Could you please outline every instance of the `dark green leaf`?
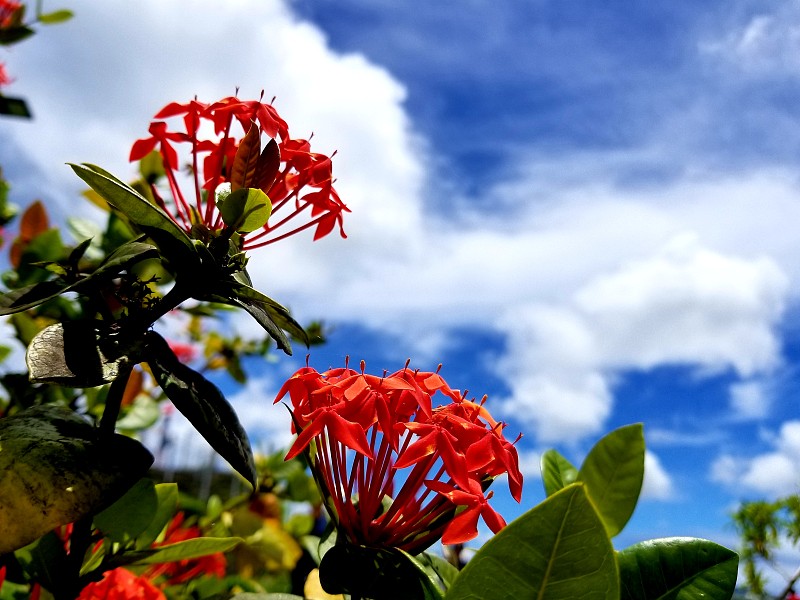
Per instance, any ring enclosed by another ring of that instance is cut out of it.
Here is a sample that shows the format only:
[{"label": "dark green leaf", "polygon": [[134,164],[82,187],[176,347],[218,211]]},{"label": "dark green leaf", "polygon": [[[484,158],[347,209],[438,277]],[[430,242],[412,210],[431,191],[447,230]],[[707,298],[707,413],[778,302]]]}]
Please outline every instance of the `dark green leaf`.
[{"label": "dark green leaf", "polygon": [[234,410],[217,387],[200,374],[181,363],[161,336],[154,332],[148,332],[146,341],[145,358],[157,382],[174,405],[190,422],[211,446],[218,453],[255,488],[257,484],[257,475],[252,452],[247,435]]},{"label": "dark green leaf", "polygon": [[7,315],[27,310],[61,294],[69,291],[71,285],[57,280],[51,280],[32,284],[0,295],[0,315]]},{"label": "dark green leaf", "polygon": [[733,595],[737,580],[738,556],[735,552],[707,540],[688,538],[667,538],[647,541],[632,546],[618,553],[622,600],[692,600],[696,598],[705,598],[709,600],[729,600]]},{"label": "dark green leaf", "polygon": [[544,487],[547,496],[550,496],[567,486],[575,482],[578,475],[578,470],[564,457],[554,449],[550,449],[543,454],[540,461],[540,465]]},{"label": "dark green leaf", "polygon": [[39,583],[46,589],[50,590],[59,589],[59,585],[70,579],[69,567],[63,541],[53,532],[49,532],[35,542],[16,551],[14,555],[18,562],[29,578]]},{"label": "dark green leaf", "polygon": [[52,325],[41,330],[31,341],[26,354],[26,361],[32,381],[58,383],[72,387],[93,387],[112,382],[118,375],[120,368],[129,360],[125,357],[108,358],[100,348],[101,333],[94,322],[82,321],[72,321]]},{"label": "dark green leaf", "polygon": [[97,429],[67,408],[53,405],[45,405],[31,408],[0,420],[0,554],[20,548],[55,528],[96,513],[116,500],[145,473],[152,463],[153,457],[140,443],[130,438],[116,434],[107,438],[100,437]]},{"label": "dark green leaf", "polygon": [[94,525],[107,537],[115,542],[124,543],[132,540],[144,532],[153,519],[158,509],[158,499],[153,481],[148,478],[142,478],[119,499],[94,517]]},{"label": "dark green leaf", "polygon": [[93,189],[99,194],[113,207],[128,218],[131,222],[156,243],[168,259],[177,267],[189,270],[196,270],[200,261],[191,239],[187,235],[166,213],[148,201],[140,194],[132,188],[104,170],[94,165],[71,165],[71,169]]},{"label": "dark green leaf", "polygon": [[21,25],[19,26],[9,27],[0,29],[0,45],[6,45],[18,42],[34,34],[36,32],[28,26]]},{"label": "dark green leaf", "polygon": [[634,511],[642,485],[644,470],[645,445],[642,424],[635,424],[622,427],[604,436],[590,451],[583,463],[578,474],[578,480],[585,483],[587,492],[606,526],[609,536],[613,537],[621,531]]},{"label": "dark green leaf", "polygon": [[514,521],[483,545],[461,572],[448,591],[446,600],[502,600],[522,598],[535,598],[551,600],[572,600],[576,599],[619,600],[619,582],[614,552],[602,522],[587,497],[582,484],[572,484],[556,493]]}]

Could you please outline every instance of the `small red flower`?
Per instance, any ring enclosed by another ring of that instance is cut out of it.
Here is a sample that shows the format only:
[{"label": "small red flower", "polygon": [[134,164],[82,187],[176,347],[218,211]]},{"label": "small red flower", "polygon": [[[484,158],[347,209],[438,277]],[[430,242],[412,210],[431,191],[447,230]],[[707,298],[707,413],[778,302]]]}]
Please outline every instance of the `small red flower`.
[{"label": "small red flower", "polygon": [[[173,585],[187,582],[204,575],[208,575],[220,578],[226,576],[227,562],[224,553],[215,553],[192,559],[186,559],[158,565],[147,571],[147,575],[151,580],[163,575],[167,580],[168,584]],[[202,537],[202,532],[196,525],[188,526],[184,525],[185,515],[181,512],[176,515],[167,527],[163,542],[157,545],[165,545]]]},{"label": "small red flower", "polygon": [[[202,236],[196,228],[210,232],[221,231],[225,226],[216,204],[217,192],[240,184],[241,173],[233,172],[237,151],[244,145],[246,152],[252,152],[253,170],[247,171],[251,178],[244,187],[255,187],[266,193],[272,205],[272,214],[261,230],[251,232],[242,238],[241,247],[245,250],[270,244],[309,228],[314,228],[314,240],[327,236],[338,224],[341,236],[345,238],[342,213],[348,212],[333,186],[331,157],[311,151],[309,140],[290,138],[287,124],[272,105],[258,100],[242,100],[237,97],[228,97],[210,104],[193,100],[186,103],[171,102],[157,113],[149,128],[149,137],[137,140],[131,149],[130,161],[140,160],[156,149],[161,156],[169,189],[167,195],[154,182],[150,184],[154,199],[180,227],[195,237]],[[190,194],[184,193],[179,170],[181,159],[187,165],[193,188]],[[261,134],[273,140],[261,151]],[[181,123],[177,129],[172,129],[168,122],[177,120]],[[251,125],[257,128],[250,134]]]},{"label": "small red flower", "polygon": [[[506,523],[487,503],[493,494],[483,494],[495,476],[508,472],[511,494],[519,502],[522,482],[515,446],[502,436],[503,423],[497,423],[482,404],[467,400],[438,374],[402,369],[390,375],[377,376],[365,374],[363,361],[360,373],[346,367],[321,373],[308,366],[299,370],[281,387],[276,403],[288,394],[297,438],[287,455],[288,459],[307,449],[313,473],[339,532],[352,543],[366,546],[399,548],[416,555],[441,537],[446,544],[463,543],[477,536],[477,518],[481,518],[497,533]],[[445,404],[434,407],[431,398],[438,392],[447,399]]]},{"label": "small red flower", "polygon": [[13,82],[13,80],[8,74],[4,63],[0,63],[0,87],[6,86]]},{"label": "small red flower", "polygon": [[12,0],[0,0],[0,29],[10,28],[13,25],[18,13],[22,8],[22,4]]},{"label": "small red flower", "polygon": [[147,577],[138,576],[123,568],[118,568],[105,573],[102,580],[91,583],[82,590],[77,600],[167,600],[163,592],[153,585]]}]

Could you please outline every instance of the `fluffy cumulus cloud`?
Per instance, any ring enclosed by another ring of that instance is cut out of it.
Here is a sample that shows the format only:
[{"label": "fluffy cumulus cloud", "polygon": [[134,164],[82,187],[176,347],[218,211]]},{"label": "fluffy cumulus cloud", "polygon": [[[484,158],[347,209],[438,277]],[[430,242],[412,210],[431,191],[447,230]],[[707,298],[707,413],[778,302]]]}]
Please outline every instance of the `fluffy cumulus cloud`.
[{"label": "fluffy cumulus cloud", "polygon": [[[611,409],[613,373],[623,369],[646,369],[665,364],[682,364],[713,369],[733,367],[742,377],[771,370],[780,362],[780,351],[774,328],[782,312],[787,283],[784,275],[771,260],[741,260],[703,248],[694,236],[678,236],[649,258],[628,261],[609,273],[599,273],[557,307],[535,304],[509,314],[507,327],[512,345],[500,368],[512,385],[512,395],[506,402],[506,411],[532,423],[540,439],[550,440],[577,439],[598,431]],[[737,389],[738,400],[755,405],[752,389]]]},{"label": "fluffy cumulus cloud", "polygon": [[745,456],[727,453],[717,457],[713,463],[709,474],[712,481],[722,484],[738,491],[747,490],[761,495],[765,494],[773,497],[797,493],[800,488],[800,421],[793,420],[783,423],[778,431],[770,434],[772,450],[753,456]]},{"label": "fluffy cumulus cloud", "polygon": [[645,467],[643,484],[641,494],[641,499],[658,500],[671,500],[675,498],[676,493],[674,483],[670,475],[663,466],[661,461],[657,455],[651,451],[646,451],[645,458]]}]

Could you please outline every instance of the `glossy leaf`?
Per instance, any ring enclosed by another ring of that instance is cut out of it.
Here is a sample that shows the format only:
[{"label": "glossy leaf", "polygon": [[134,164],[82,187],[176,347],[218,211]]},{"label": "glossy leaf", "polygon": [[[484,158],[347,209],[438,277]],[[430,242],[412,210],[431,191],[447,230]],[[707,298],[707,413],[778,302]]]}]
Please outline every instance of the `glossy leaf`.
[{"label": "glossy leaf", "polygon": [[163,211],[148,201],[132,188],[101,168],[91,165],[71,165],[71,169],[111,205],[126,217],[145,234],[153,240],[170,260],[187,269],[199,268],[199,259],[191,240],[183,230]]},{"label": "glossy leaf", "polygon": [[116,434],[106,439],[99,436],[97,429],[69,409],[52,404],[31,408],[0,420],[0,554],[20,548],[57,527],[96,513],[114,502],[144,474],[152,463],[153,457],[140,443],[130,438]]},{"label": "glossy leaf", "polygon": [[606,526],[609,536],[613,537],[621,531],[633,513],[641,490],[644,472],[645,443],[642,424],[633,424],[616,429],[602,438],[590,451],[579,470],[578,479],[586,485],[586,491]]},{"label": "glossy leaf", "polygon": [[72,387],[93,387],[108,383],[116,379],[122,366],[128,362],[126,357],[108,358],[99,347],[100,333],[93,322],[83,321],[73,321],[51,325],[43,329],[31,340],[26,353],[26,361],[30,374],[31,381],[60,383]]},{"label": "glossy leaf", "polygon": [[482,546],[457,577],[446,595],[446,600],[506,600],[510,598],[535,598],[545,600],[572,600],[576,599],[619,600],[619,581],[613,548],[602,523],[587,496],[583,484],[572,484],[556,493],[512,522]]},{"label": "glossy leaf", "polygon": [[257,484],[257,475],[252,450],[246,433],[233,409],[218,388],[199,373],[181,363],[164,339],[155,332],[148,332],[146,343],[145,358],[156,380],[172,403],[189,421],[211,446],[220,455],[255,488]]},{"label": "glossy leaf", "polygon": [[544,487],[547,496],[550,496],[560,490],[576,481],[578,474],[578,469],[571,464],[567,459],[554,449],[550,449],[543,454],[540,461],[540,465]]},{"label": "glossy leaf", "polygon": [[618,553],[622,600],[692,600],[696,598],[704,598],[710,600],[729,600],[733,595],[736,585],[738,566],[738,555],[733,551],[706,540],[690,538],[667,538],[646,541],[630,547]]},{"label": "glossy leaf", "polygon": [[257,179],[253,186],[262,190],[268,192],[275,180],[279,170],[280,164],[280,152],[278,144],[275,139],[271,139],[266,146],[259,157],[256,174]]},{"label": "glossy leaf", "polygon": [[144,532],[153,519],[158,507],[158,498],[153,480],[146,478],[141,479],[118,500],[94,517],[94,525],[110,539],[115,542],[124,543],[132,540]]},{"label": "glossy leaf", "polygon": [[248,233],[265,226],[270,216],[272,207],[270,199],[262,190],[255,188],[241,188],[230,193],[224,200],[218,203],[218,208],[225,224],[237,232],[242,233]]}]

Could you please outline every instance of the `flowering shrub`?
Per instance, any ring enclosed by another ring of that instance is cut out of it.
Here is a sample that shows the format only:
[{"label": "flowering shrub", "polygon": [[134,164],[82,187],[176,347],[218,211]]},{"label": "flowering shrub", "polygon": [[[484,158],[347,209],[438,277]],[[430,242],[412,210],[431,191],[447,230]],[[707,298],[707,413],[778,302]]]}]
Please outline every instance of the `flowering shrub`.
[{"label": "flowering shrub", "polygon": [[[294,425],[299,436],[287,454],[287,460],[306,449],[310,464],[338,530],[353,544],[401,549],[416,555],[443,536],[445,544],[461,544],[477,537],[477,519],[480,515],[496,534],[506,523],[489,505],[484,490],[498,475],[507,474],[513,497],[520,502],[522,482],[516,450],[502,435],[504,425],[495,421],[484,406],[459,396],[438,373],[422,372],[404,368],[392,374],[380,376],[365,374],[363,362],[361,373],[347,367],[319,373],[311,367],[302,368],[285,383],[276,401],[288,394],[291,400]],[[438,392],[450,402],[433,408],[432,396]]]},{"label": "flowering shrub", "polygon": [[[148,182],[153,200],[186,232],[205,240],[231,224],[233,212],[224,205],[243,201],[247,189],[260,200],[252,212],[235,227],[249,235],[242,236],[241,245],[244,250],[267,245],[314,226],[314,240],[327,236],[337,223],[344,238],[342,212],[348,211],[333,187],[332,162],[328,156],[312,151],[308,140],[290,138],[288,126],[272,105],[258,100],[245,101],[235,97],[227,97],[208,105],[195,100],[185,103],[170,103],[157,113],[149,128],[150,136],[137,141],[131,149],[130,161],[139,161],[157,148],[168,184],[169,200],[165,200],[152,177]],[[189,175],[193,182],[193,190],[185,195],[179,182],[178,170],[180,165],[179,149],[186,149]],[[165,119],[178,119],[183,127],[177,130],[169,129]],[[261,133],[272,139],[262,150],[260,146]],[[244,130],[239,138],[233,134],[234,127]],[[306,214],[304,223],[290,225]],[[251,220],[264,220],[256,226],[249,225]]]}]

